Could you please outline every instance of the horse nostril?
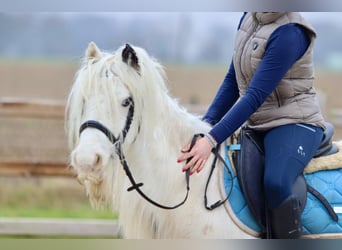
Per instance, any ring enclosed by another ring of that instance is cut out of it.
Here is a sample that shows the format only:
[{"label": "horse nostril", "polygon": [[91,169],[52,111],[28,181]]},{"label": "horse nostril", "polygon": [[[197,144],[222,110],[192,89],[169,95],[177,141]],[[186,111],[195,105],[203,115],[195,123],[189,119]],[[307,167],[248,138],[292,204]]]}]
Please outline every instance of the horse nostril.
[{"label": "horse nostril", "polygon": [[102,156],[101,158],[100,154],[96,153],[95,156],[94,162],[94,166],[100,165],[101,161]]},{"label": "horse nostril", "polygon": [[71,156],[71,164],[78,173],[87,173],[94,172],[98,171],[98,170],[104,162],[105,155],[101,152],[92,151],[86,150],[76,150]]}]

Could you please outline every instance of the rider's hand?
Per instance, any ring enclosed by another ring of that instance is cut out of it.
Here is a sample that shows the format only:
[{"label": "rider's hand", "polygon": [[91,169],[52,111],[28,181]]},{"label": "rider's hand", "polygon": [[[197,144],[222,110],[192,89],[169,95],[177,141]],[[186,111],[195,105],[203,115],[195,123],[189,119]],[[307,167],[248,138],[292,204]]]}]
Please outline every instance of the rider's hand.
[{"label": "rider's hand", "polygon": [[[209,141],[207,137],[203,137],[199,139],[198,139],[193,147],[189,153],[190,144],[188,144],[180,151],[183,153],[177,160],[178,163],[185,161],[190,158],[189,162],[184,165],[182,169],[183,172],[190,168],[190,174],[192,174],[196,172],[199,173],[203,168],[206,162],[209,157],[212,150],[213,146]],[[214,141],[213,137],[211,139]]]}]

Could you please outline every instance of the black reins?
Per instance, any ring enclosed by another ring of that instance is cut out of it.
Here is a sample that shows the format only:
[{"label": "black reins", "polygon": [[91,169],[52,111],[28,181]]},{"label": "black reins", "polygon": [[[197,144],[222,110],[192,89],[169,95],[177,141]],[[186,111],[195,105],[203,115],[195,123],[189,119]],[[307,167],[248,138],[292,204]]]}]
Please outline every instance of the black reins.
[{"label": "black reins", "polygon": [[178,203],[177,205],[171,206],[163,205],[153,200],[146,195],[140,188],[144,184],[142,183],[137,183],[132,175],[126,160],[125,159],[124,155],[122,153],[120,144],[118,144],[117,153],[120,159],[120,161],[125,171],[127,176],[132,184],[133,185],[126,190],[129,191],[135,190],[146,200],[152,204],[160,208],[165,209],[175,209],[179,207],[185,203],[188,197],[190,188],[189,183],[189,179],[190,173],[189,169],[185,174],[186,180],[186,194],[182,202]]},{"label": "black reins", "polygon": [[[214,154],[214,159],[211,165],[211,169],[207,181],[205,188],[204,197],[204,204],[206,209],[208,210],[212,210],[224,204],[229,198],[232,192],[233,188],[233,181],[231,182],[231,185],[228,193],[225,199],[223,200],[219,200],[212,204],[213,205],[208,205],[208,201],[207,194],[208,189],[211,178],[216,167],[217,160],[221,161],[226,169],[231,179],[232,181],[233,180],[233,176],[233,175],[224,159],[222,157],[219,153],[220,149],[220,145],[218,145],[212,149],[212,153]],[[200,133],[194,135],[192,140],[192,144],[193,146],[198,138],[199,137],[204,137],[204,134]],[[191,145],[190,149],[190,151],[192,147]],[[190,160],[189,158],[188,161]]]}]

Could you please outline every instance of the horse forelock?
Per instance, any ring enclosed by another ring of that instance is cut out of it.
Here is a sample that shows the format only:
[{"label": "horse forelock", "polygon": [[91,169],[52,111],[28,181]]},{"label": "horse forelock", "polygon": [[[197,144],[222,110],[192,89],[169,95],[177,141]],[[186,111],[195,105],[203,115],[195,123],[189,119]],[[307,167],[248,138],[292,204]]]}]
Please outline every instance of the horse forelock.
[{"label": "horse forelock", "polygon": [[112,72],[111,68],[114,56],[110,54],[107,54],[100,59],[89,60],[83,64],[76,74],[75,80],[71,89],[68,99],[66,109],[66,115],[67,121],[66,126],[68,135],[69,145],[71,149],[77,144],[79,135],[78,134],[80,125],[81,125],[86,103],[91,98],[97,100],[96,105],[97,111],[101,116],[106,118],[104,120],[110,120],[112,113],[104,113],[102,109],[99,108],[100,101],[105,103],[106,107],[116,108],[115,101],[117,97],[114,93],[116,92],[118,77]]}]

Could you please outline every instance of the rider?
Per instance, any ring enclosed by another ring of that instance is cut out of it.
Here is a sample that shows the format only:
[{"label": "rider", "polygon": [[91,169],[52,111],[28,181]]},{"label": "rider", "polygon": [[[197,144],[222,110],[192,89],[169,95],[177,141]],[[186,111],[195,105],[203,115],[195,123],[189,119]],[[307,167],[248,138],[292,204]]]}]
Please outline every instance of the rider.
[{"label": "rider", "polygon": [[236,130],[245,123],[250,128],[256,131],[262,132],[265,153],[264,180],[264,190],[271,221],[271,228],[272,238],[298,238],[301,234],[301,223],[298,199],[292,194],[292,185],[296,179],[302,172],[320,145],[325,127],[313,84],[314,75],[313,56],[313,46],[316,34],[313,28],[303,18],[299,13],[291,12],[282,13],[272,12],[258,12],[256,13],[244,13],[239,23],[232,62],[223,82],[203,119],[213,126],[207,135],[196,142],[191,151],[187,153],[189,143],[182,150],[182,155],[178,158],[178,162],[182,162],[189,158],[194,157],[183,167],[183,171],[190,168],[192,173],[201,171],[210,155],[212,148],[226,140]]}]

